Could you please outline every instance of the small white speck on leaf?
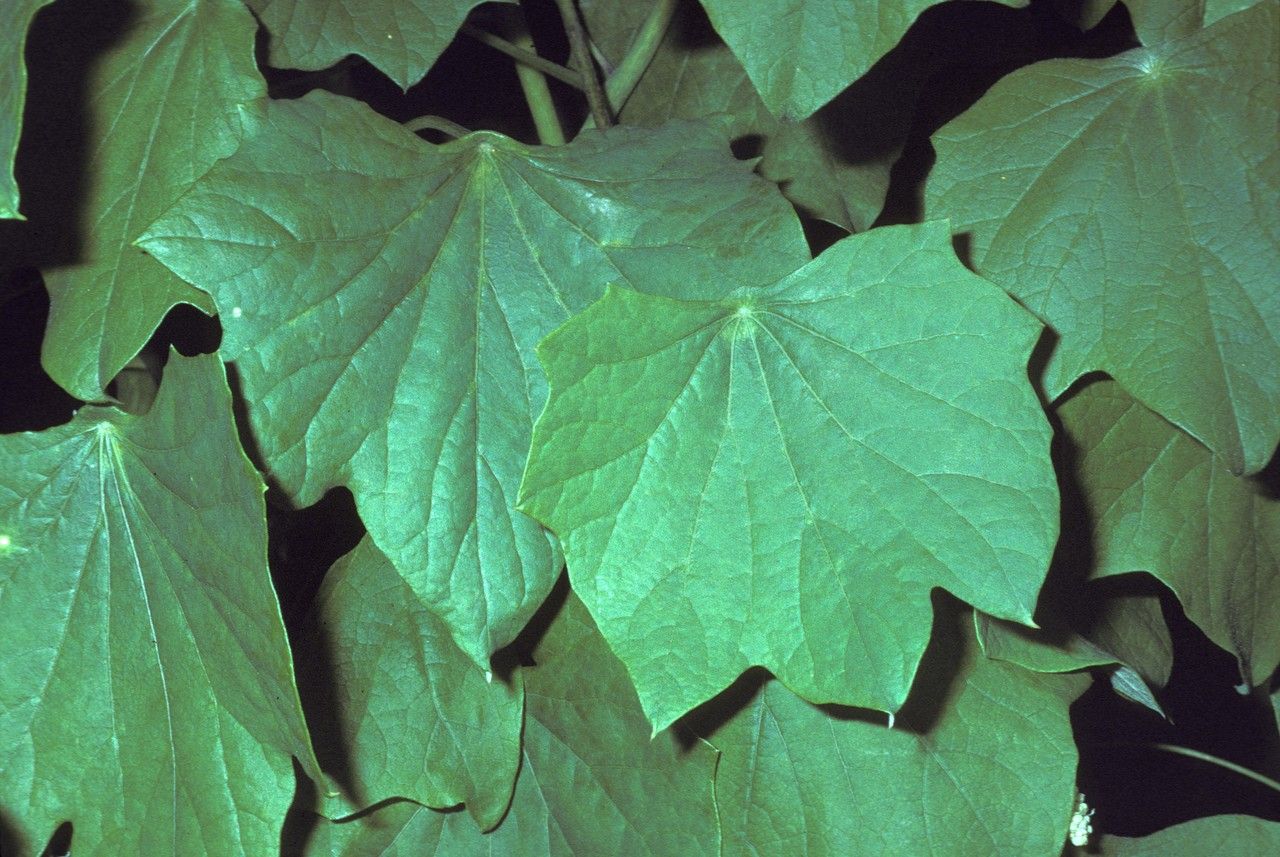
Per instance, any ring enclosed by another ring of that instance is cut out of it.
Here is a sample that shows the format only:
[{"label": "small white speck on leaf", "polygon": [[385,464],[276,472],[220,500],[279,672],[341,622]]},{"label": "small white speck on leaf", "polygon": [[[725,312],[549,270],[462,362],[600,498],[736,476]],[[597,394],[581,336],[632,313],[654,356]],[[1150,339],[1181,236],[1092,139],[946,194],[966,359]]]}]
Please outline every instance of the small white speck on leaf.
[{"label": "small white speck on leaf", "polygon": [[234,318],[241,318],[243,314],[243,309],[239,306],[234,306],[231,311],[231,316]]}]

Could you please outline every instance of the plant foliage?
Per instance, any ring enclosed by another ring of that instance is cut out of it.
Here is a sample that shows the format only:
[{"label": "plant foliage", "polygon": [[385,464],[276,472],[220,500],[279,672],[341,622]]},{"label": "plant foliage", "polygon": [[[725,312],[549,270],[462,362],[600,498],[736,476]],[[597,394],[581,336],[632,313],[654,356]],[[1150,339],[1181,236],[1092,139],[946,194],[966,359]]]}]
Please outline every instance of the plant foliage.
[{"label": "plant foliage", "polygon": [[[23,421],[22,394],[0,394],[25,431],[0,435],[0,853],[11,854],[597,855],[1046,855],[1087,844],[1106,854],[1267,853],[1276,848],[1280,762],[1280,496],[1273,459],[1280,436],[1280,2],[1042,2],[619,0],[103,0],[15,0],[0,8],[0,220],[0,322],[38,270],[49,299],[39,365],[79,406],[62,421]],[[1175,737],[1201,633],[1237,665],[1212,672],[1246,712],[1222,728],[1263,749],[1236,762],[1168,741],[1154,745],[1266,796],[1254,802],[1188,805],[1144,828],[1104,801],[1096,818],[1079,793],[1101,752],[1081,711],[1103,712],[1102,732],[1140,721]],[[327,534],[312,508],[347,490],[352,538]],[[211,340],[178,353],[202,314],[218,319]],[[46,25],[78,34],[64,62]]]}]

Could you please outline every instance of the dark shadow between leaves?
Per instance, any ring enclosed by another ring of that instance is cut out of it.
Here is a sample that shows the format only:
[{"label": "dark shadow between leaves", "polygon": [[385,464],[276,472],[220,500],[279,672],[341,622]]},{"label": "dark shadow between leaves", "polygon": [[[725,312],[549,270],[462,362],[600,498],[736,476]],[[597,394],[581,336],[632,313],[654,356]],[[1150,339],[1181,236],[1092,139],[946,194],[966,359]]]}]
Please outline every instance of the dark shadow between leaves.
[{"label": "dark shadow between leaves", "polygon": [[510,686],[517,668],[537,666],[534,653],[552,624],[563,609],[571,590],[567,569],[563,569],[547,597],[515,639],[505,646],[492,654],[490,662],[493,677]]},{"label": "dark shadow between leaves", "polygon": [[68,821],[62,823],[57,827],[42,853],[42,857],[70,857],[73,841],[73,824]]},{"label": "dark shadow between leaves", "polygon": [[139,15],[136,5],[126,0],[102,0],[90,4],[54,3],[38,12],[29,31],[25,54],[28,73],[28,88],[24,109],[22,134],[15,160],[15,174],[21,193],[20,208],[27,221],[0,220],[0,267],[22,264],[46,268],[76,263],[82,259],[84,240],[80,213],[84,204],[89,180],[91,118],[89,107],[91,77],[104,53],[123,38]]},{"label": "dark shadow between leaves", "polygon": [[41,340],[49,312],[48,296],[39,273],[30,267],[0,274],[0,404],[0,434],[24,431],[40,431],[67,423],[84,403],[70,396],[47,375],[40,361]]}]

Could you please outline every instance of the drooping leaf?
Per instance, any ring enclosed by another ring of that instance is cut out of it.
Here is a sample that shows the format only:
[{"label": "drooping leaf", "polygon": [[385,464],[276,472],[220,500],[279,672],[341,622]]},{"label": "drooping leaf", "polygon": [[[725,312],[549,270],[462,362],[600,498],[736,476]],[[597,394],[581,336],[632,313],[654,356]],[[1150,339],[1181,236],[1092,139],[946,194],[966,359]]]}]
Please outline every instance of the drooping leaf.
[{"label": "drooping leaf", "polygon": [[27,77],[24,56],[27,29],[38,10],[53,0],[10,0],[0,11],[0,32],[6,35],[0,39],[0,218],[23,219],[19,211],[19,191],[13,173],[13,163],[21,131]]},{"label": "drooping leaf", "polygon": [[576,589],[632,677],[649,720],[659,729],[721,690],[750,665],[763,665],[805,698],[896,710],[906,693],[928,638],[930,588],[940,585],[1002,617],[1028,622],[1057,533],[1057,488],[1048,454],[1049,428],[1026,376],[1026,360],[1040,327],[996,288],[965,270],[951,251],[945,223],[878,229],[845,239],[801,270],[766,289],[719,301],[680,301],[614,289],[539,345],[552,395],[536,426],[520,506],[561,536]]},{"label": "drooping leaf", "polygon": [[304,656],[301,679],[321,764],[345,794],[330,814],[341,817],[391,797],[405,797],[429,806],[447,808],[463,802],[479,826],[494,827],[509,804],[519,762],[523,691],[518,674],[512,687],[491,679],[456,647],[447,629],[367,536],[352,552],[339,560],[326,576],[315,606],[316,632],[312,639],[313,657]]},{"label": "drooping leaf", "polygon": [[[1173,657],[1171,637],[1164,620],[1158,596],[1142,593],[1098,593],[1100,581],[1081,586],[1081,600],[1093,602],[1087,616],[1072,617],[1074,621],[1063,623],[1041,620],[1042,628],[1034,629],[997,619],[975,611],[975,627],[979,643],[986,657],[1009,662],[1037,672],[1059,673],[1103,666],[1110,667],[1110,682],[1117,693],[1166,717],[1154,691],[1165,686],[1171,673]],[[1044,608],[1043,595],[1038,620]]]},{"label": "drooping leaf", "polygon": [[279,847],[280,825],[295,788],[291,755],[318,776],[300,708],[285,633],[267,569],[263,484],[241,450],[232,417],[230,392],[218,358],[172,356],[153,409],[143,418],[104,408],[85,408],[68,424],[42,432],[0,436],[0,636],[0,821],[17,840],[17,855],[38,853],[60,822],[72,822],[76,855],[167,854],[262,855]]},{"label": "drooping leaf", "polygon": [[1109,857],[1168,857],[1172,855],[1213,855],[1217,857],[1256,857],[1260,855],[1280,853],[1280,823],[1246,815],[1220,815],[1195,820],[1176,825],[1145,837],[1102,836],[1096,853]]},{"label": "drooping leaf", "polygon": [[[775,116],[788,121],[802,121],[858,78],[898,43],[917,16],[939,0],[874,0],[856,3],[845,0],[760,0],[751,4],[734,0],[701,0],[714,26],[742,64],[764,103]],[[1020,0],[1001,0],[1008,5],[1026,5]]]},{"label": "drooping leaf", "polygon": [[[992,618],[977,611],[975,617],[978,639],[985,655],[1040,672],[1063,672],[1116,663],[1129,665],[1155,686],[1167,684],[1172,668],[1172,642],[1157,596],[1145,594],[1109,593],[1105,596],[1083,595],[1099,602],[1088,618],[1077,627],[1047,624],[1043,619],[1039,630]],[[1097,589],[1098,582],[1085,584],[1084,590]]]},{"label": "drooping leaf", "polygon": [[986,857],[997,854],[1056,854],[1065,840],[1075,797],[1076,754],[1067,707],[1089,682],[1085,676],[1038,674],[980,656],[967,615],[959,622],[949,615],[943,622],[906,707],[892,729],[845,709],[821,709],[801,700],[776,681],[766,683],[743,710],[707,739],[722,752],[715,784],[727,857],[756,854],[821,855],[933,855]]},{"label": "drooping leaf", "polygon": [[[405,90],[422,79],[454,37],[471,10],[486,0],[245,0],[271,33],[269,56],[272,66],[314,70],[328,67],[350,54],[362,55]],[[492,0],[510,3],[516,0]]]},{"label": "drooping leaf", "polygon": [[[106,385],[145,344],[170,308],[185,302],[212,313],[209,296],[181,281],[130,243],[216,160],[235,150],[241,127],[240,105],[262,96],[266,88],[254,62],[255,21],[239,0],[145,0],[134,5],[123,36],[98,61],[90,75],[90,133],[86,184],[77,227],[82,245],[76,263],[45,271],[51,306],[41,359],[48,374],[73,395],[86,400],[99,400]],[[116,5],[89,3],[81,14],[99,18],[102,29],[117,27],[121,12]]]},{"label": "drooping leaf", "polygon": [[1280,436],[1280,293],[1274,286],[1280,265],[1280,219],[1274,202],[1280,192],[1280,156],[1275,131],[1280,103],[1277,75],[1280,8],[1271,2],[1220,21],[1191,37],[1101,60],[1055,60],[1022,69],[999,82],[976,105],[933,136],[939,159],[926,188],[930,215],[951,217],[956,231],[971,233],[974,265],[1051,324],[1060,335],[1044,383],[1054,398],[1088,370],[1105,370],[1143,402],[1222,454],[1233,471],[1257,472],[1270,458]]},{"label": "drooping leaf", "polygon": [[1107,576],[1147,570],[1175,592],[1187,614],[1215,643],[1237,656],[1243,678],[1253,687],[1268,679],[1280,663],[1280,501],[1266,496],[1262,484],[1232,475],[1224,461],[1133,400],[1113,381],[1093,383],[1072,395],[1059,409],[1067,435],[1080,449],[1077,473],[1087,506],[1094,519],[1095,576]]},{"label": "drooping leaf", "polygon": [[571,594],[536,652],[537,666],[527,672],[527,697],[524,757],[510,811],[496,831],[482,835],[467,818],[401,803],[382,809],[354,823],[322,824],[306,853],[312,857],[443,854],[545,857],[549,855],[712,855],[720,852],[712,781],[717,754],[702,741],[685,750],[670,732],[652,737],[624,668],[611,653],[579,601]]},{"label": "drooping leaf", "polygon": [[561,564],[555,539],[512,507],[534,420],[545,398],[545,383],[532,348],[552,328],[615,282],[661,291],[694,288],[708,295],[741,282],[766,282],[801,264],[809,255],[793,211],[775,190],[733,159],[722,136],[710,128],[681,123],[657,132],[621,128],[585,135],[569,147],[534,148],[485,132],[436,148],[356,102],[317,92],[299,101],[276,102],[236,155],[221,163],[145,234],[141,243],[174,271],[214,295],[224,322],[223,355],[237,363],[257,440],[274,477],[304,506],[335,484],[350,486],[373,541],[450,627],[459,646],[483,669],[490,653],[513,638],[549,590]]}]

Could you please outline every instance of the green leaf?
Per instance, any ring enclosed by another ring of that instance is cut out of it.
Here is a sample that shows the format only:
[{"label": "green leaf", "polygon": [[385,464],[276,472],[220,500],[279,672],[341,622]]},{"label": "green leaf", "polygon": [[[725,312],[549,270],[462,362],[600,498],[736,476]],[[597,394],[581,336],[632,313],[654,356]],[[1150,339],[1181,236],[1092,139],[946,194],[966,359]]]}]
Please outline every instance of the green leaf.
[{"label": "green leaf", "polygon": [[[738,58],[767,107],[776,117],[791,121],[802,121],[858,78],[895,45],[922,11],[936,4],[937,0],[878,0],[853,3],[846,0],[764,0],[747,4],[736,0],[701,0],[714,26]],[[1006,5],[1021,6],[1024,0],[1002,0]]]},{"label": "green leaf", "polygon": [[[758,172],[778,186],[796,206],[851,231],[868,229],[883,207],[891,166],[897,158],[910,120],[909,106],[930,68],[919,50],[890,53],[893,58],[803,123],[775,120],[756,93],[739,61],[717,36],[697,3],[682,3],[654,59],[618,116],[625,124],[658,126],[674,118],[701,119],[719,115],[736,139],[759,137],[761,157]],[[583,13],[593,34],[615,34],[629,23],[613,2],[583,3]]]},{"label": "green leaf", "polygon": [[182,358],[174,354],[153,409],[143,418],[104,408],[84,407],[70,423],[44,432],[0,436],[0,610],[0,822],[17,838],[17,854],[36,854],[60,822],[73,823],[76,855],[177,854],[259,855],[274,852],[295,782],[290,755],[317,774],[298,699],[285,633],[267,569],[264,486],[239,447],[225,375],[216,357]]},{"label": "green leaf", "polygon": [[1059,407],[1064,429],[1080,451],[1076,472],[1088,510],[1094,518],[1095,577],[1147,571],[1171,587],[1190,618],[1219,646],[1238,656],[1242,677],[1253,687],[1268,679],[1280,663],[1280,502],[1265,495],[1262,484],[1233,476],[1222,460],[1130,398],[1115,382],[1103,381],[1085,387]]},{"label": "green leaf", "polygon": [[0,9],[0,31],[8,35],[0,41],[0,168],[0,218],[24,219],[19,211],[19,189],[13,174],[13,162],[20,138],[27,78],[24,55],[27,30],[37,11],[53,0],[9,0],[5,7]]},{"label": "green leaf", "polygon": [[973,107],[933,136],[939,159],[926,190],[930,215],[951,217],[957,231],[972,233],[973,263],[1052,325],[1061,336],[1046,372],[1045,385],[1054,398],[1088,370],[1105,370],[1143,402],[1222,454],[1233,471],[1257,472],[1270,459],[1280,434],[1280,306],[1274,280],[1280,265],[1280,221],[1274,201],[1280,193],[1280,159],[1277,155],[1279,6],[1265,3],[1185,39],[1100,60],[1054,60],[1019,70],[999,82]]},{"label": "green leaf", "polygon": [[426,853],[457,855],[654,855],[714,855],[720,850],[712,782],[717,753],[702,741],[685,750],[670,732],[652,737],[624,668],[610,652],[579,601],[571,594],[536,653],[538,667],[528,671],[524,758],[510,811],[497,830],[484,836],[463,816],[432,811],[408,804],[395,804],[352,823],[322,824],[310,844],[307,855],[418,855]]},{"label": "green leaf", "polygon": [[[101,400],[104,388],[148,340],[170,307],[185,302],[212,313],[210,297],[184,283],[130,243],[216,160],[235,150],[241,127],[240,105],[265,94],[265,86],[254,62],[254,19],[238,0],[147,0],[134,5],[126,33],[93,67],[90,78],[88,177],[78,225],[82,246],[76,263],[44,272],[52,304],[41,358],[48,374],[74,396],[88,400]],[[90,3],[82,14],[101,18],[103,30],[119,26],[119,8]]]},{"label": "green leaf", "polygon": [[721,301],[683,302],[614,289],[538,346],[551,386],[551,399],[536,425],[521,506],[561,536],[575,586],[634,680],[649,720],[659,729],[721,690],[750,665],[764,665],[802,697],[894,710],[902,703],[928,638],[930,588],[939,585],[1001,617],[1028,622],[1057,535],[1058,495],[1048,451],[1050,430],[1026,376],[1027,355],[1041,329],[1026,313],[955,260],[944,222],[874,230],[843,240],[801,270],[766,289]]},{"label": "green leaf", "polygon": [[568,147],[530,147],[483,132],[435,147],[358,103],[316,91],[302,100],[275,103],[239,151],[214,169],[143,237],[141,244],[177,273],[215,296],[224,325],[223,355],[237,364],[256,437],[273,476],[302,505],[316,502],[331,485],[349,485],[374,542],[449,626],[458,644],[483,670],[491,652],[513,639],[548,592],[562,565],[554,537],[512,508],[534,420],[547,394],[533,345],[558,323],[599,295],[610,281],[658,291],[700,286],[703,294],[776,278],[809,257],[795,214],[775,190],[730,156],[723,138],[710,128],[681,123],[657,132],[624,129],[588,134]]},{"label": "green leaf", "polygon": [[316,602],[312,652],[323,657],[308,659],[316,674],[301,666],[302,684],[322,766],[345,792],[343,801],[330,812],[340,817],[391,797],[406,797],[428,806],[447,808],[464,802],[477,823],[486,828],[496,825],[509,804],[519,762],[523,691],[518,675],[513,687],[492,680],[456,647],[446,627],[423,602],[368,537],[329,570]]},{"label": "green leaf", "polygon": [[[1192,34],[1224,17],[1257,4],[1260,0],[1124,0],[1137,35],[1144,45],[1151,46]],[[1063,17],[1084,29],[1093,28],[1116,4],[1116,0],[1056,0],[1053,5]]]},{"label": "green leaf", "polygon": [[[313,70],[326,68],[350,54],[362,55],[405,90],[422,79],[449,44],[471,10],[486,0],[245,0],[272,34],[268,56],[272,66]],[[516,0],[493,0],[510,4]]]},{"label": "green leaf", "polygon": [[1041,675],[979,656],[966,615],[962,623],[949,616],[943,621],[907,707],[891,729],[852,710],[815,708],[772,680],[709,741],[722,752],[715,782],[727,857],[762,853],[808,855],[934,855],[987,857],[997,854],[1057,854],[1065,838],[1074,803],[1077,758],[1067,707],[1089,682],[1083,675]]},{"label": "green leaf", "polygon": [[1280,853],[1280,823],[1245,815],[1221,815],[1195,820],[1176,825],[1145,837],[1136,838],[1107,836],[1101,838],[1097,853],[1109,857],[1160,857],[1199,854],[1217,857],[1255,857],[1259,855]]}]

